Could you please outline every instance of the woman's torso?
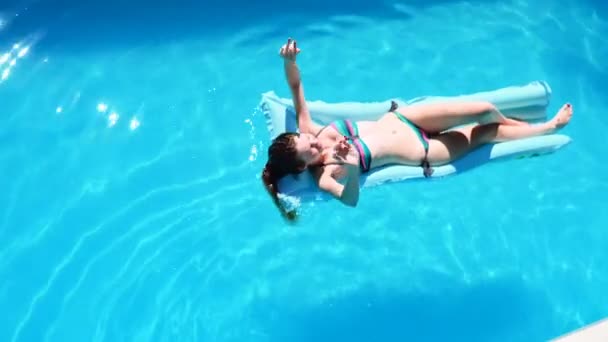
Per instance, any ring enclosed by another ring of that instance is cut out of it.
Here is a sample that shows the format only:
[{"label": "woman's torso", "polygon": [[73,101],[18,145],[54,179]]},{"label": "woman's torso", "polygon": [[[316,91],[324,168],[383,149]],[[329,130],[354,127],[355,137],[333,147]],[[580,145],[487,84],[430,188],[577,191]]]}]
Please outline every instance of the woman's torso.
[{"label": "woman's torso", "polygon": [[[402,122],[392,113],[387,113],[376,121],[350,121],[358,127],[358,136],[368,148],[371,155],[371,163],[370,168],[374,168],[389,164],[420,165],[425,153],[424,148],[412,128]],[[332,125],[322,130],[319,134],[318,138],[320,142],[326,148],[330,148],[343,137]]]}]

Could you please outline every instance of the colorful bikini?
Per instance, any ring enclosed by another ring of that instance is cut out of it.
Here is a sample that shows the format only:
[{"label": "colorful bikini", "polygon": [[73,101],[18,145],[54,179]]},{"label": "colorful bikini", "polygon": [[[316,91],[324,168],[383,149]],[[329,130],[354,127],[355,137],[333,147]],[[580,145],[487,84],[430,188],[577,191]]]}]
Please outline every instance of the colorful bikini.
[{"label": "colorful bikini", "polygon": [[[329,125],[342,135],[346,137],[348,141],[354,145],[358,151],[360,164],[360,169],[362,173],[368,172],[371,167],[372,159],[371,152],[366,143],[360,138],[357,123],[348,119],[334,121]],[[397,103],[392,101],[390,110],[389,111],[395,115],[403,122],[412,128],[421,142],[425,150],[425,156],[421,164],[422,165],[425,177],[430,177],[433,171],[428,160],[429,139],[427,134],[424,130],[417,126],[409,120],[402,114],[396,111],[398,107]]]}]

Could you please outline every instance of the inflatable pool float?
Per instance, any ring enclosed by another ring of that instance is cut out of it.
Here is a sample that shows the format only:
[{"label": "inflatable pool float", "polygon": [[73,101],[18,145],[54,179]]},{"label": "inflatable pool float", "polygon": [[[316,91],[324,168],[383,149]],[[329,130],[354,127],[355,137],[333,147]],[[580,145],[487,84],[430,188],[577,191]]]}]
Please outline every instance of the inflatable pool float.
[{"label": "inflatable pool float", "polygon": [[[374,120],[385,114],[391,106],[391,101],[397,102],[400,107],[440,101],[481,100],[491,102],[508,117],[532,123],[547,119],[546,109],[551,99],[551,89],[545,81],[535,81],[521,86],[511,86],[494,90],[455,96],[425,96],[407,100],[397,98],[374,102],[350,102],[330,103],[318,100],[314,101],[307,101],[308,108],[314,121],[322,125],[326,125],[337,119]],[[433,167],[434,171],[431,178],[442,177],[465,171],[493,160],[541,155],[553,152],[571,142],[570,137],[560,134],[551,134],[512,141],[488,144],[476,149],[465,156],[448,164]],[[291,98],[280,98],[273,90],[262,94],[260,108],[266,118],[267,126],[271,139],[286,131],[297,131],[296,115]],[[361,175],[360,187],[370,187],[385,183],[403,181],[424,178],[423,170],[420,166],[386,165]],[[283,196],[294,196],[302,199],[323,197],[309,172],[304,172],[298,175],[289,175],[279,180],[278,187]]]}]

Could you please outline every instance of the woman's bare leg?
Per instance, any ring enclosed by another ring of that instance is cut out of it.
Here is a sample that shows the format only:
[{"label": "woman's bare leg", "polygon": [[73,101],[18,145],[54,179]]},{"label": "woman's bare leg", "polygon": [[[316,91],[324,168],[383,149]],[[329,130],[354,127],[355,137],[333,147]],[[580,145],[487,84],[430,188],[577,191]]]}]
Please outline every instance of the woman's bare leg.
[{"label": "woman's bare leg", "polygon": [[568,124],[572,116],[573,109],[569,104],[565,104],[552,119],[546,122],[538,124],[521,126],[517,126],[492,123],[494,124],[476,125],[455,129],[441,134],[431,139],[429,145],[428,159],[431,164],[436,165],[448,163],[461,157],[467,153],[483,144],[490,143],[507,141],[548,134],[554,133]]},{"label": "woman's bare leg", "polygon": [[499,142],[520,139],[539,135],[550,134],[566,126],[571,119],[574,110],[570,104],[564,104],[552,119],[544,123],[533,125],[526,124],[525,126],[499,125],[495,135],[489,142]]},{"label": "woman's bare leg", "polygon": [[514,126],[528,126],[528,123],[508,118],[501,113],[491,102],[444,102],[442,103],[435,103],[415,105],[403,108],[399,108],[398,111],[420,128],[430,133],[438,133],[455,127],[474,123],[485,124],[489,124],[493,123]]}]

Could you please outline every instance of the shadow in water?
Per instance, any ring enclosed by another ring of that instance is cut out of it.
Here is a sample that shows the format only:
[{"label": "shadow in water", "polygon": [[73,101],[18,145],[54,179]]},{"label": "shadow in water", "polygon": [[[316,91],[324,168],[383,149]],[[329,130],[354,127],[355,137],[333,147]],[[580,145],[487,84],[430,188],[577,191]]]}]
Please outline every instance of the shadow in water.
[{"label": "shadow in water", "polygon": [[597,11],[598,16],[604,20],[608,20],[608,1],[602,0],[588,0],[589,5]]},{"label": "shadow in water", "polygon": [[[368,288],[329,301],[321,306],[302,309],[293,309],[287,301],[274,305],[263,303],[258,307],[257,317],[272,316],[264,323],[264,333],[272,341],[443,341],[511,341],[515,340],[538,341],[554,337],[556,333],[554,314],[545,298],[537,292],[525,286],[521,281],[513,279],[498,279],[484,283],[470,286],[462,284],[450,284],[441,279],[442,290],[426,293],[411,293],[396,291],[384,291]],[[431,281],[429,285],[436,289],[438,283]]]},{"label": "shadow in water", "polygon": [[[233,34],[258,24],[270,24],[270,28],[262,38],[296,35],[313,19],[321,21],[335,15],[351,15],[377,19],[399,18],[407,20],[408,14],[394,10],[395,3],[417,9],[437,4],[455,2],[455,0],[440,0],[431,2],[419,0],[400,1],[388,0],[379,2],[364,0],[338,1],[313,0],[301,1],[199,0],[133,0],[129,1],[109,0],[80,1],[76,0],[8,0],[0,2],[0,13],[9,20],[3,31],[14,37],[21,37],[40,32],[46,38],[39,43],[48,47],[80,49],[98,49],[102,47],[131,46],[135,44],[152,44],[191,37],[218,37],[223,34]],[[309,34],[328,34],[322,30],[318,32],[313,29]],[[497,0],[477,0],[474,2],[492,2]]]}]

